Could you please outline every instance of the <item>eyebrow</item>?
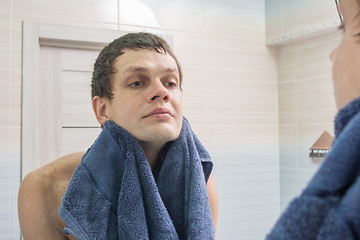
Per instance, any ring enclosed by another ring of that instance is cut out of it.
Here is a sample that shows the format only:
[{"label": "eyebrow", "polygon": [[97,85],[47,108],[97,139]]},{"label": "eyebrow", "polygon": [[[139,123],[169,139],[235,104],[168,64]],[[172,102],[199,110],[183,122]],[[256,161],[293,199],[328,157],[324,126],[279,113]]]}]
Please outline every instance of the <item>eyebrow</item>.
[{"label": "eyebrow", "polygon": [[178,74],[179,74],[178,69],[176,68],[169,68],[165,71],[167,72],[174,73],[174,72]]},{"label": "eyebrow", "polygon": [[147,68],[138,66],[131,66],[127,68],[124,71],[123,75],[124,75],[130,72],[130,73],[133,72],[149,72],[149,70]]},{"label": "eyebrow", "polygon": [[[148,68],[140,66],[131,66],[127,68],[124,71],[123,75],[127,74],[128,73],[137,73],[135,72],[143,73],[150,72],[150,70]],[[173,68],[169,67],[171,68],[167,68],[165,72],[174,73],[175,73],[179,74],[177,68]]]}]

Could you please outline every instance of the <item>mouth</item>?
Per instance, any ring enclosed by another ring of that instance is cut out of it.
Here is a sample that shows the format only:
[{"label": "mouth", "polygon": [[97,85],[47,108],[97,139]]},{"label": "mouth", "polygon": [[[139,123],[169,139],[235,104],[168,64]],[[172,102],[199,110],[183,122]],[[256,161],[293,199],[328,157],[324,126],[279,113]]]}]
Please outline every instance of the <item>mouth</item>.
[{"label": "mouth", "polygon": [[151,117],[158,118],[162,119],[171,118],[173,117],[171,111],[166,108],[162,107],[158,108],[156,108],[143,117],[144,118],[149,118]]}]

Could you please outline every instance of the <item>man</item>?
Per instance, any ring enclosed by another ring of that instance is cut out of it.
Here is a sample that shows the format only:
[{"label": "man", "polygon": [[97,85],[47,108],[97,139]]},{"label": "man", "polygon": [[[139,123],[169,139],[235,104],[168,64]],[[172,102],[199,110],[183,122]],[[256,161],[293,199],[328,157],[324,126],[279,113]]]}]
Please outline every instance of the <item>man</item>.
[{"label": "man", "polygon": [[340,45],[331,53],[330,58],[333,63],[332,75],[333,81],[335,100],[338,111],[334,124],[335,132],[335,138],[332,147],[324,162],[300,196],[293,200],[281,216],[266,239],[271,240],[292,239],[296,240],[319,239],[317,240],[360,239],[360,148],[360,64],[360,44],[359,40],[360,14],[360,0],[341,0],[335,3],[338,7],[341,23],[340,29],[345,32]]},{"label": "man", "polygon": [[[162,228],[148,221],[154,217],[147,211],[153,211],[142,198],[147,199],[147,191],[153,190],[141,188],[140,194],[144,195],[140,200],[132,196],[129,203],[124,203],[123,197],[134,193],[137,189],[125,189],[124,182],[133,183],[127,179],[137,178],[128,168],[137,169],[138,165],[128,167],[130,160],[134,159],[136,165],[143,154],[147,162],[139,172],[140,183],[154,187],[154,196],[159,192],[166,208],[164,208],[161,199],[158,208],[162,211],[167,208],[171,216],[189,214],[186,210],[174,208],[175,213],[171,212],[173,202],[179,205],[189,204],[177,199],[165,200],[166,192],[174,185],[166,185],[169,180],[162,169],[162,165],[167,166],[173,161],[167,159],[169,154],[174,151],[172,146],[177,143],[184,133],[184,128],[187,122],[183,117],[182,94],[181,86],[182,82],[182,75],[181,68],[174,54],[164,40],[152,34],[146,33],[135,33],[126,35],[114,41],[102,50],[94,66],[92,85],[92,103],[94,112],[98,121],[104,129],[98,139],[86,154],[82,153],[70,154],[52,162],[30,173],[24,178],[19,191],[19,217],[21,230],[25,239],[75,239],[75,235],[79,239],[82,234],[90,236],[97,233],[87,233],[87,226],[83,226],[81,230],[74,229],[79,223],[71,221],[82,221],[82,216],[76,216],[75,212],[69,219],[67,214],[72,211],[77,212],[76,203],[72,205],[72,191],[86,190],[89,188],[81,189],[83,184],[87,185],[89,181],[85,181],[80,184],[75,181],[82,174],[81,170],[83,166],[87,169],[95,158],[103,165],[112,160],[116,166],[120,161],[121,179],[115,180],[121,182],[118,192],[110,191],[111,197],[116,193],[119,202],[117,206],[117,216],[111,219],[118,222],[118,233],[100,233],[113,238],[126,239],[135,238],[132,232],[126,228],[133,227],[134,223],[128,223],[122,226],[121,214],[127,217],[128,213],[119,213],[133,201],[142,201],[135,207],[146,213],[145,220],[140,218],[140,225],[145,223],[145,235],[151,239],[152,234],[159,234],[154,229]],[[202,180],[205,174],[207,195],[215,230],[217,221],[218,207],[217,191],[214,180],[211,174],[211,167],[206,169],[207,163],[200,162],[204,168],[201,172]],[[191,229],[185,229],[184,224],[176,219],[171,219],[175,227],[171,223],[163,236],[165,240],[167,231],[180,237],[187,234]],[[95,185],[99,183],[97,178],[108,177],[106,173],[102,173],[102,169],[97,169],[97,177],[90,176]],[[127,150],[138,144],[143,152]],[[119,160],[108,156],[114,151],[120,155]],[[146,175],[147,168],[151,170],[153,177]],[[132,138],[136,139],[137,143],[127,144]],[[103,159],[98,160],[99,152],[103,153]],[[150,202],[159,200],[156,197],[150,197]],[[75,194],[78,199],[84,194]],[[153,178],[160,188],[155,187]],[[166,188],[160,189],[162,183]],[[184,184],[187,190],[187,179]],[[122,156],[123,150],[128,152]],[[107,141],[113,141],[110,145]],[[189,220],[185,219],[187,225]],[[104,226],[101,230],[108,227]]]}]

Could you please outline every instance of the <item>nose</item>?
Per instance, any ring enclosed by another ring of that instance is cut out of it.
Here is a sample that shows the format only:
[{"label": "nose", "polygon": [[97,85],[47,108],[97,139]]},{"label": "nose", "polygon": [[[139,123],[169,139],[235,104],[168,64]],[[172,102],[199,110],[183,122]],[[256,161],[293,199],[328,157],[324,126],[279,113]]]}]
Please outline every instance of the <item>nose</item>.
[{"label": "nose", "polygon": [[339,48],[336,48],[331,52],[329,57],[332,62],[333,62],[336,56],[337,50]]},{"label": "nose", "polygon": [[157,81],[152,84],[151,92],[148,94],[147,101],[149,103],[160,100],[167,102],[170,100],[169,92],[168,91],[165,87],[160,81]]}]

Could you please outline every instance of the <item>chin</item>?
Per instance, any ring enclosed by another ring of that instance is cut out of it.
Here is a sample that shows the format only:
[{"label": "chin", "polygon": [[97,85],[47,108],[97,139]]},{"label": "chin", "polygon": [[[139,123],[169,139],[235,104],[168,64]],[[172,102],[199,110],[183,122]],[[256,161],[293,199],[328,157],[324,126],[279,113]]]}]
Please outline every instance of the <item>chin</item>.
[{"label": "chin", "polygon": [[179,132],[177,131],[173,131],[169,132],[165,131],[164,132],[158,133],[156,133],[157,138],[162,139],[167,142],[176,140],[179,136],[180,130]]},{"label": "chin", "polygon": [[148,136],[154,141],[168,142],[176,140],[179,136],[180,132],[180,129],[169,129],[162,127],[162,128],[151,132]]},{"label": "chin", "polygon": [[182,122],[173,121],[169,122],[161,122],[157,121],[156,123],[151,123],[136,129],[134,133],[135,138],[141,141],[152,142],[167,142],[176,140],[179,137],[182,125]]}]

